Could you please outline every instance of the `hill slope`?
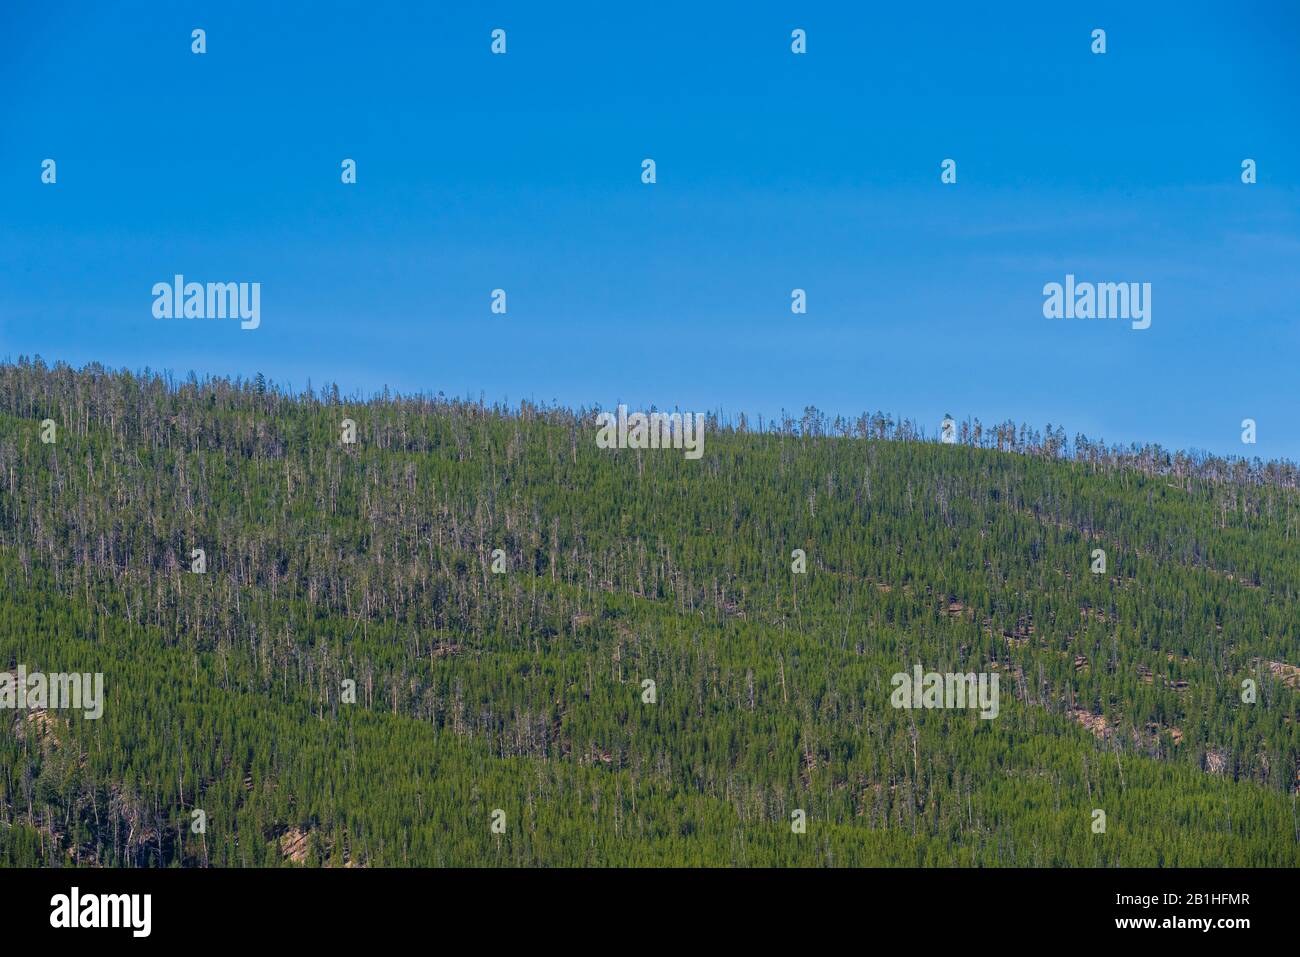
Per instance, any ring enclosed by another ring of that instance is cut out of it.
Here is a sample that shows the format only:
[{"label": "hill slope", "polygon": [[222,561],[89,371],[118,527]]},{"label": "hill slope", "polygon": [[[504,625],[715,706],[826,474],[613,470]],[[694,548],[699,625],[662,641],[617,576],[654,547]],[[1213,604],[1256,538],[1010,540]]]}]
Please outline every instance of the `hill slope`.
[{"label": "hill slope", "polygon": [[[814,416],[761,433],[711,419],[701,460],[671,450],[597,449],[594,413],[531,407],[507,410],[435,398],[288,396],[261,383],[191,382],[20,362],[0,367],[0,668],[104,673],[103,718],[62,711],[0,713],[0,861],[11,864],[190,865],[872,864],[905,865],[1300,865],[1296,794],[1300,777],[1300,505],[1294,469],[1112,450],[999,428],[955,446],[919,440],[912,426],[870,417],[830,427]],[[893,708],[891,676],[922,670],[999,675],[998,717],[961,710]],[[356,443],[341,442],[344,418],[356,422]],[[204,550],[205,574],[191,572],[192,550]],[[1106,572],[1093,573],[1094,549],[1105,550]],[[794,811],[806,812],[806,832],[791,831]]]}]

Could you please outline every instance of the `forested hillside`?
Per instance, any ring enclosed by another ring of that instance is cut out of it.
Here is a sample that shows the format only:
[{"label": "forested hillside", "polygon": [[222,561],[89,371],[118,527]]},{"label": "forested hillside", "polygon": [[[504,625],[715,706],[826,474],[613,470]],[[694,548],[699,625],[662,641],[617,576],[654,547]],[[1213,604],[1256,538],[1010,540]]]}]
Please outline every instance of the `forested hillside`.
[{"label": "forested hillside", "polygon": [[[342,398],[335,389],[289,394],[262,381],[186,380],[21,361],[0,368],[0,669],[104,673],[105,705],[98,721],[74,711],[0,711],[0,863],[120,866],[645,865],[1300,865],[1300,481],[1294,467],[1107,446],[1060,430],[963,423],[955,445],[880,413],[830,423],[813,410],[773,423],[709,418],[702,459],[674,450],[598,449],[594,409],[502,408],[438,397]],[[892,708],[891,676],[920,664],[928,671],[997,673],[1000,713]],[[344,419],[356,422],[356,442],[343,442]]]}]

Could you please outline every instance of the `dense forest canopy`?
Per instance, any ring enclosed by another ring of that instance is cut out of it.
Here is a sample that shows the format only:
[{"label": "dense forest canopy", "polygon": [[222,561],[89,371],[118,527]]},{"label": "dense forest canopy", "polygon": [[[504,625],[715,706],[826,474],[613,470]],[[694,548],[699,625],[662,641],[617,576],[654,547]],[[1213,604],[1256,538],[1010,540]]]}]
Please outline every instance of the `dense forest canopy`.
[{"label": "dense forest canopy", "polygon": [[[0,863],[130,866],[336,865],[1298,865],[1300,856],[1300,497],[1297,466],[1068,438],[1064,428],[962,422],[951,445],[883,412],[830,421],[814,409],[773,421],[708,416],[703,454],[596,447],[596,409],[490,405],[435,396],[342,397],[336,387],[293,394],[264,381],[167,377],[21,360],[0,369],[0,669],[104,674],[103,717],[56,709],[0,711]],[[991,721],[970,710],[893,708],[890,677],[918,665],[935,672],[997,674],[1002,706]]]}]

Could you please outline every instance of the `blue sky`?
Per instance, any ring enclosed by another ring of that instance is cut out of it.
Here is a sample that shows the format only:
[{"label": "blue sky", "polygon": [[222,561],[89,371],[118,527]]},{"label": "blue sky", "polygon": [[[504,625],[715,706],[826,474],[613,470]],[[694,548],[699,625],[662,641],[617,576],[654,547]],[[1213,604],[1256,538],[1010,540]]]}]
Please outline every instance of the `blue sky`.
[{"label": "blue sky", "polygon": [[[0,357],[269,377],[282,382],[535,400],[772,414],[813,404],[833,415],[882,408],[936,427],[943,414],[1058,424],[1093,437],[1300,460],[1300,54],[1300,8],[1293,4],[1014,3],[949,5],[781,4],[403,4],[367,3],[3,3],[0,17]],[[150,288],[180,272],[192,280],[261,282],[262,326],[153,319]],[[1151,282],[1153,325],[1044,319],[1042,286],[1071,272],[1082,280]],[[790,289],[807,289],[808,314],[790,314]],[[1239,442],[1244,417],[1258,420],[1258,445]],[[358,161],[358,184],[340,184],[342,158]],[[508,54],[490,54],[490,31],[507,30]],[[808,54],[790,53],[790,30],[807,30]],[[490,313],[490,291],[507,290],[508,315]],[[958,161],[958,184],[940,184],[942,159]],[[42,159],[58,161],[58,184],[40,183]],[[1242,185],[1240,162],[1256,159],[1260,182]],[[192,28],[207,30],[207,54],[190,53]],[[1107,30],[1107,54],[1090,53],[1090,32]],[[657,160],[658,183],[640,183],[644,157]]]}]

